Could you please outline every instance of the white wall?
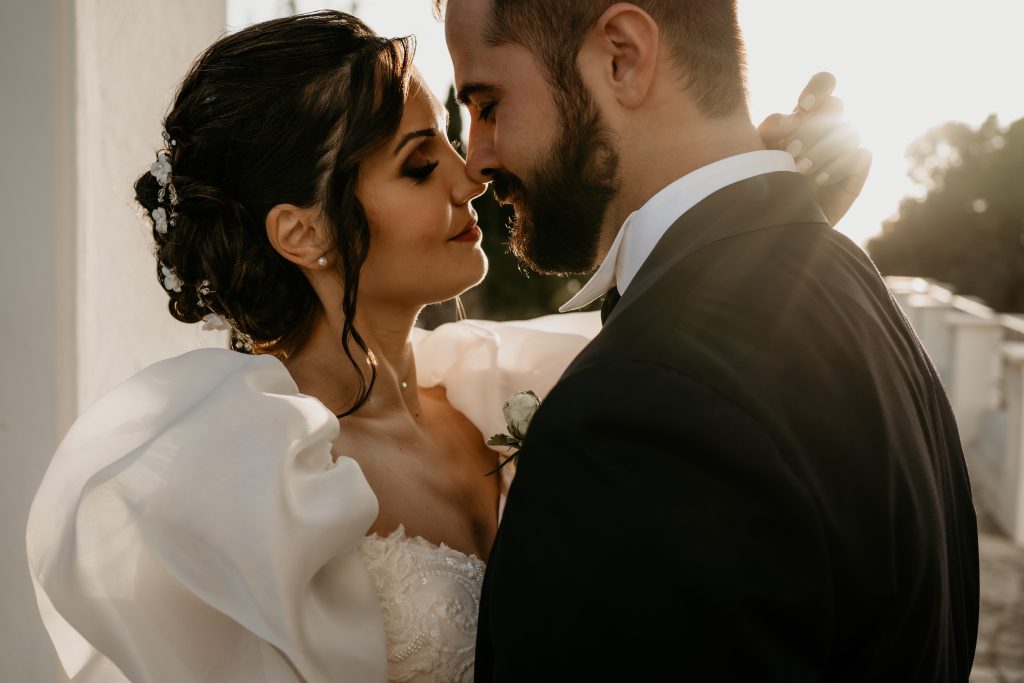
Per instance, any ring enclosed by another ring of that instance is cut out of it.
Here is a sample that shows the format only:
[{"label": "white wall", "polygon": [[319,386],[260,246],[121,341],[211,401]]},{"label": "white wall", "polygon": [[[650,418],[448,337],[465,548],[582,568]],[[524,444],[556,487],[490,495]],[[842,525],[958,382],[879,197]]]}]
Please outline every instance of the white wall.
[{"label": "white wall", "polygon": [[148,231],[131,203],[131,182],[151,163],[160,140],[160,121],[176,86],[194,57],[224,30],[225,0],[6,0],[0,3],[0,194],[3,246],[0,250],[0,548],[0,682],[47,683],[64,680],[35,608],[24,552],[24,532],[29,504],[52,454],[75,415],[113,385],[157,359],[222,340],[173,321],[166,311],[166,298],[155,277]]},{"label": "white wall", "polygon": [[152,163],[161,144],[161,123],[179,82],[196,56],[226,30],[225,0],[77,0],[77,163],[79,183],[77,205],[79,224],[77,247],[78,403],[83,408],[117,383],[158,359],[175,355],[202,342],[198,332],[175,321],[167,312],[167,297],[156,278],[149,225],[140,219],[132,200],[134,179]]}]

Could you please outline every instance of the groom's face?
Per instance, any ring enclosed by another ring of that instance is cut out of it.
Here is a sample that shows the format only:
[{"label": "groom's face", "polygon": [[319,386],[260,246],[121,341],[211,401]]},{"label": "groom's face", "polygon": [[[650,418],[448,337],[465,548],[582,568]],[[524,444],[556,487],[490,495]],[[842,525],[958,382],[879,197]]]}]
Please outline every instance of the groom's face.
[{"label": "groom's face", "polygon": [[616,192],[618,156],[606,130],[600,110],[576,73],[565,75],[558,88],[552,88],[547,71],[526,48],[516,44],[491,45],[484,38],[490,11],[490,0],[449,0],[446,16],[446,33],[460,97],[470,110],[471,120],[467,164],[470,175],[479,182],[490,182],[498,198],[513,205],[516,212],[510,243],[514,253],[528,266],[543,273],[583,273],[593,270],[600,261],[599,247],[607,207]]}]

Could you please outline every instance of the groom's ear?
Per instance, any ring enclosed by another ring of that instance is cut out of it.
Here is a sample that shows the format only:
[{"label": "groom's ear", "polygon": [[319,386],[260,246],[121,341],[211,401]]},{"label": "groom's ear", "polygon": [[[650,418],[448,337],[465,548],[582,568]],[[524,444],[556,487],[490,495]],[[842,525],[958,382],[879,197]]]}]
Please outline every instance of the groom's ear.
[{"label": "groom's ear", "polygon": [[617,3],[608,8],[599,18],[585,40],[580,52],[579,61],[582,70],[587,73],[590,86],[604,89],[623,106],[632,109],[640,106],[646,99],[654,80],[659,57],[661,36],[658,24],[651,16],[635,5],[627,3]]},{"label": "groom's ear", "polygon": [[266,219],[266,229],[268,238],[274,250],[287,260],[303,268],[311,266],[324,254],[323,240],[318,229],[318,212],[310,208],[304,208],[289,204],[280,204],[273,207],[268,213]]}]

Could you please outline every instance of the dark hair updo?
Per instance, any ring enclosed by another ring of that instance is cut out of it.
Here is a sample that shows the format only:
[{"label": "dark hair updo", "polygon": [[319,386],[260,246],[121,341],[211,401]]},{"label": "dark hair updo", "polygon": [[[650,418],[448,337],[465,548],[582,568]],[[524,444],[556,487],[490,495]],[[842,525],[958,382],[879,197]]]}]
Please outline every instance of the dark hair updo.
[{"label": "dark hair updo", "polygon": [[[357,18],[336,11],[323,11],[261,23],[219,40],[202,54],[185,77],[163,127],[175,144],[169,146],[170,178],[177,195],[174,224],[162,233],[154,222],[158,278],[163,282],[163,267],[176,273],[181,291],[168,291],[170,313],[181,322],[196,323],[212,312],[230,321],[237,337],[251,340],[251,351],[289,357],[307,341],[320,309],[319,299],[299,268],[275,252],[266,233],[265,220],[274,205],[320,206],[331,228],[332,248],[344,283],[342,345],[351,362],[359,367],[349,346],[352,340],[370,360],[372,376],[348,414],[364,404],[376,374],[371,354],[354,326],[360,270],[369,247],[369,226],[355,192],[360,164],[390,139],[402,119],[414,46],[411,38],[389,39],[378,37]],[[135,183],[136,199],[149,216],[159,207],[172,211],[155,176],[146,171]]]}]

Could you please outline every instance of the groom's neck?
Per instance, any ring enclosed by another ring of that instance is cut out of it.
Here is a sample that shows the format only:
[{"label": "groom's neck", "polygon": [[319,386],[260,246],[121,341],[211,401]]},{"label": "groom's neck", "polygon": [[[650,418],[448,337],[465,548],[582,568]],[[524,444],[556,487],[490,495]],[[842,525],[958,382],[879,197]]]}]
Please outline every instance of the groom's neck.
[{"label": "groom's neck", "polygon": [[644,130],[641,134],[622,136],[624,142],[620,147],[620,171],[621,187],[606,216],[602,253],[606,254],[625,219],[661,190],[676,180],[700,168],[734,155],[765,149],[763,142],[744,110],[728,117],[713,119],[703,117],[679,118],[673,121],[654,121],[652,126],[632,130]]}]

